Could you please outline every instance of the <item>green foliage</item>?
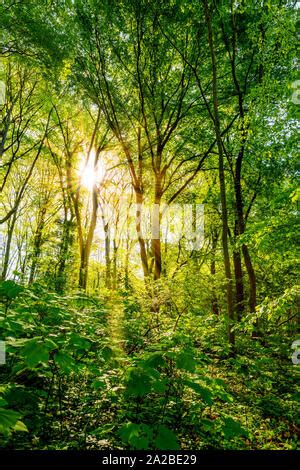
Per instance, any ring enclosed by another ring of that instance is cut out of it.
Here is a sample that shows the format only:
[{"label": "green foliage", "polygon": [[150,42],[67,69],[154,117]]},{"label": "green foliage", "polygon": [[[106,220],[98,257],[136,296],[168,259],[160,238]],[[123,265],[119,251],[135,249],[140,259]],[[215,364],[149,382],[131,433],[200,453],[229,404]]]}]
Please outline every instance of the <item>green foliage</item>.
[{"label": "green foliage", "polygon": [[[41,286],[37,285],[33,288],[24,290],[21,285],[19,290],[14,284],[14,292],[18,293],[19,299],[13,298],[6,316],[2,318],[0,325],[1,338],[6,339],[7,357],[7,364],[3,367],[4,371],[10,370],[11,382],[3,389],[0,403],[1,409],[1,431],[9,438],[12,431],[27,431],[26,425],[19,419],[25,416],[30,432],[40,432],[41,422],[34,415],[41,412],[46,407],[43,419],[47,421],[47,406],[53,406],[50,401],[55,400],[55,390],[57,386],[62,387],[63,377],[75,376],[79,374],[89,374],[89,361],[97,356],[99,361],[107,361],[98,352],[103,350],[103,346],[99,340],[94,334],[93,319],[85,311],[89,301],[84,302],[84,308],[76,306],[83,301],[76,297],[62,297],[44,290]],[[103,314],[103,306],[99,304],[96,311],[97,316]],[[11,410],[11,405],[17,409]]]},{"label": "green foliage", "polygon": [[49,353],[51,349],[49,349],[57,346],[53,343],[53,345],[49,345],[40,338],[36,337],[30,340],[27,340],[25,346],[21,349],[20,354],[24,359],[25,363],[31,368],[33,368],[41,362],[47,363],[49,359]]},{"label": "green foliage", "polygon": [[138,449],[148,449],[153,447],[157,449],[166,450],[175,450],[179,449],[178,441],[175,433],[166,426],[164,425],[160,425],[156,428],[143,424],[136,424],[131,422],[127,422],[120,430],[119,433],[122,441],[130,445],[131,448]]},{"label": "green foliage", "polygon": [[72,357],[69,354],[59,351],[55,354],[54,358],[54,362],[58,365],[60,370],[64,373],[76,372],[76,363]]},{"label": "green foliage", "polygon": [[[24,447],[32,446],[29,436],[41,436],[34,445],[39,448],[39,439],[52,441],[56,449],[61,447],[55,439],[57,427],[63,430],[59,441],[68,440],[68,429],[77,429],[78,437],[73,446],[81,446],[80,428],[85,427],[91,448],[114,445],[135,449],[153,449],[170,450],[191,446],[201,448],[245,448],[250,440],[255,447],[272,438],[272,426],[286,416],[287,422],[293,422],[293,376],[289,380],[289,387],[285,386],[285,378],[278,373],[270,375],[269,351],[258,345],[250,351],[246,341],[240,347],[243,354],[220,362],[223,352],[203,351],[198,342],[203,335],[201,322],[191,338],[188,332],[191,325],[189,314],[182,320],[179,328],[170,334],[169,324],[173,321],[166,312],[161,319],[160,334],[150,337],[137,352],[126,355],[107,339],[110,326],[102,303],[78,296],[60,296],[37,285],[22,291],[11,303],[6,315],[1,321],[1,336],[6,339],[8,361],[1,372],[3,378],[10,370],[10,382],[0,389],[2,445],[6,445],[12,440]],[[271,419],[261,431],[260,444],[254,440],[257,421]],[[277,394],[289,392],[286,403],[278,402]],[[69,415],[70,402],[74,411]],[[282,432],[288,432],[285,424]],[[46,431],[48,438],[42,437]],[[290,446],[294,445],[291,437]]]},{"label": "green foliage", "polygon": [[166,426],[164,425],[160,425],[159,427],[158,425],[158,430],[157,435],[155,441],[155,447],[162,450],[176,450],[180,449],[180,448],[176,434]]},{"label": "green foliage", "polygon": [[[0,270],[0,340],[5,342],[6,364],[0,364],[0,446],[9,449],[229,449],[296,449],[299,420],[297,413],[299,366],[291,362],[292,344],[298,337],[299,294],[298,277],[299,192],[296,120],[299,109],[299,83],[295,55],[297,10],[291,0],[258,2],[206,1],[90,0],[33,0],[0,3]],[[195,247],[194,240],[181,230],[191,228],[201,235],[194,204],[205,204],[203,245]],[[160,203],[160,240],[152,240],[147,204]],[[141,213],[132,205],[142,199]],[[192,214],[179,210],[192,204]]]},{"label": "green foliage", "polygon": [[10,300],[16,298],[22,291],[23,289],[24,288],[13,281],[9,280],[7,281],[1,281],[0,284],[0,297],[10,299]]},{"label": "green foliage", "polygon": [[8,434],[14,429],[17,431],[27,431],[26,427],[23,423],[19,421],[20,415],[20,414],[12,410],[7,409],[3,408],[0,408],[0,433],[3,434]]},{"label": "green foliage", "polygon": [[128,422],[120,429],[119,433],[122,441],[129,444],[131,448],[138,449],[145,449],[149,448],[150,443],[153,436],[153,430],[149,426],[142,424],[137,424]]},{"label": "green foliage", "polygon": [[193,356],[193,352],[192,350],[188,351],[189,350],[185,351],[182,351],[177,354],[176,354],[175,358],[176,368],[184,370],[190,372],[194,372],[196,365],[196,363]]},{"label": "green foliage", "polygon": [[240,425],[240,423],[229,417],[230,418],[224,418],[224,425],[222,428],[222,432],[223,432],[226,439],[230,439],[237,436],[243,436],[247,437],[248,435],[248,431]]},{"label": "green foliage", "polygon": [[202,400],[207,404],[210,405],[213,403],[212,394],[211,390],[205,387],[200,385],[199,383],[190,381],[186,381],[185,384],[186,386],[190,388],[199,395]]}]

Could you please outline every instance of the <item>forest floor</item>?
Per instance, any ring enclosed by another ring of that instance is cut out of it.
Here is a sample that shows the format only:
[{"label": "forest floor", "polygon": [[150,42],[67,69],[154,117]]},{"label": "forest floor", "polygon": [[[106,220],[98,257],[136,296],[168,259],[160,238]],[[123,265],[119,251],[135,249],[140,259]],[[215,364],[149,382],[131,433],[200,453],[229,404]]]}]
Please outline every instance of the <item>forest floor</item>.
[{"label": "forest floor", "polygon": [[277,342],[275,348],[270,336],[264,344],[240,335],[236,357],[230,357],[224,346],[222,326],[215,317],[206,322],[200,317],[184,315],[174,330],[177,314],[161,313],[159,327],[144,311],[134,295],[121,293],[102,299],[79,295],[63,297],[37,287],[27,291],[15,302],[10,302],[7,316],[2,318],[1,325],[3,337],[7,337],[8,362],[0,371],[0,402],[11,426],[17,416],[24,424],[23,432],[11,430],[0,440],[1,447],[20,449],[168,449],[296,449],[299,432],[297,400],[297,372]]}]

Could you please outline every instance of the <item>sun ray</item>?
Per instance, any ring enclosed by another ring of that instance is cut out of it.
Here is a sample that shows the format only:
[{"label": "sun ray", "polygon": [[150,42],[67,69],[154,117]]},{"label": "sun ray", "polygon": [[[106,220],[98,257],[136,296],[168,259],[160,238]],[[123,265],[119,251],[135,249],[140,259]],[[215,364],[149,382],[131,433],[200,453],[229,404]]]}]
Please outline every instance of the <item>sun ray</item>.
[{"label": "sun ray", "polygon": [[96,154],[92,149],[89,156],[88,161],[86,161],[86,158],[83,154],[81,161],[79,169],[80,181],[80,185],[90,191],[94,188],[94,186],[100,183],[104,180],[106,170],[104,161],[100,160],[95,165],[95,160]]}]

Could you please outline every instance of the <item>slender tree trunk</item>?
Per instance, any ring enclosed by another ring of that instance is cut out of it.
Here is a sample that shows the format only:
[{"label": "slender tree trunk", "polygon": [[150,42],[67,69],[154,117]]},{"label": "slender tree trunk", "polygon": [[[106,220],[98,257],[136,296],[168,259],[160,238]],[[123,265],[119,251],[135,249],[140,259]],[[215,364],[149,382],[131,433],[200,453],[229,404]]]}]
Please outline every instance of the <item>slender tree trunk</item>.
[{"label": "slender tree trunk", "polygon": [[124,283],[125,289],[129,289],[129,260],[130,244],[129,240],[130,232],[129,226],[130,228],[130,207],[128,204],[127,208],[126,219],[126,245],[125,252],[124,273]]},{"label": "slender tree trunk", "polygon": [[235,250],[233,254],[233,258],[235,278],[235,290],[236,288],[235,297],[235,305],[236,317],[239,322],[242,317],[244,309],[244,293],[243,272],[242,267],[241,254],[239,250]]},{"label": "slender tree trunk", "polygon": [[7,239],[6,243],[4,256],[3,267],[1,277],[2,280],[5,280],[7,275],[8,271],[10,256],[11,244],[14,230],[17,218],[17,212],[15,212],[11,220],[9,220],[8,224]]},{"label": "slender tree trunk", "polygon": [[[236,320],[241,321],[244,310],[244,279],[242,265],[241,252],[239,248],[235,248],[233,254],[233,259],[235,278],[235,302]],[[239,234],[239,225],[236,219],[234,230],[235,242]]]},{"label": "slender tree trunk", "polygon": [[45,204],[41,209],[41,211],[39,215],[39,218],[36,230],[33,243],[33,250],[32,261],[29,278],[29,284],[30,284],[34,281],[38,263],[40,256],[41,252],[41,248],[43,241],[43,233],[45,222],[45,218],[47,210],[47,208]]},{"label": "slender tree trunk", "polygon": [[153,279],[156,280],[160,279],[162,271],[162,266],[161,243],[161,237],[160,230],[161,224],[160,205],[160,201],[157,197],[153,210],[153,217],[152,238],[151,249],[154,260],[154,265],[153,267],[154,271],[153,275]]},{"label": "slender tree trunk", "polygon": [[166,263],[168,251],[168,225],[166,228],[166,234],[164,242],[164,246],[163,255],[164,262],[162,266],[162,276],[166,276],[167,272],[167,263]]},{"label": "slender tree trunk", "polygon": [[142,204],[143,200],[142,193],[140,190],[135,190],[136,198],[136,229],[140,251],[141,260],[144,277],[146,279],[148,278],[149,274],[149,270],[147,252],[144,238],[143,237],[141,228],[142,212]]},{"label": "slender tree trunk", "polygon": [[204,0],[204,7],[207,26],[209,47],[211,56],[213,77],[212,89],[213,97],[214,125],[219,157],[219,179],[222,219],[222,242],[227,291],[227,302],[228,324],[228,337],[230,345],[234,348],[235,340],[235,335],[232,329],[234,322],[234,306],[233,297],[232,278],[230,260],[228,238],[228,216],[227,207],[226,188],[224,168],[224,164],[223,145],[220,127],[219,109],[218,100],[218,89],[217,68],[211,19],[209,8],[207,0]]},{"label": "slender tree trunk", "polygon": [[104,224],[105,244],[105,262],[106,266],[105,281],[106,288],[111,289],[111,266],[110,245],[110,235],[109,226],[107,222],[106,224]]},{"label": "slender tree trunk", "polygon": [[151,247],[152,255],[154,259],[154,266],[153,279],[156,280],[160,279],[162,272],[162,264],[161,241],[161,211],[160,213],[161,205],[162,190],[161,187],[161,177],[160,173],[156,174],[155,189],[154,205],[152,213],[152,240]]},{"label": "slender tree trunk", "polygon": [[[27,248],[28,244],[28,235],[26,231],[25,233],[21,240],[17,240],[18,259],[17,264],[17,269],[21,274],[21,278],[23,282],[25,278],[25,274],[28,260],[28,252]],[[22,252],[23,246],[25,246],[25,254]]]},{"label": "slender tree trunk", "polygon": [[249,280],[249,304],[250,312],[255,312],[257,302],[256,295],[256,276],[251,259],[249,251],[247,245],[242,245],[242,251]]},{"label": "slender tree trunk", "polygon": [[218,302],[216,294],[215,278],[216,274],[216,252],[218,240],[218,233],[216,230],[212,235],[212,253],[211,264],[210,268],[212,277],[213,278],[212,297],[212,313],[216,315],[219,315],[219,309]]},{"label": "slender tree trunk", "polygon": [[85,244],[83,245],[81,252],[80,261],[79,276],[78,285],[79,289],[81,289],[85,291],[87,287],[88,271],[88,259],[87,252]]},{"label": "slender tree trunk", "polygon": [[100,272],[98,268],[97,271],[97,275],[96,279],[95,284],[96,289],[99,289],[100,285]]},{"label": "slender tree trunk", "polygon": [[115,290],[117,289],[117,256],[118,248],[115,238],[113,241],[113,263],[112,282],[112,289]]},{"label": "slender tree trunk", "polygon": [[[240,154],[237,159],[234,185],[235,189],[236,211],[237,216],[238,230],[239,235],[243,235],[245,232],[244,207],[242,194],[241,181],[241,171],[242,157]],[[256,276],[247,244],[242,244],[242,252],[246,268],[249,281],[249,307],[251,312],[255,312],[256,302]]]},{"label": "slender tree trunk", "polygon": [[154,280],[156,280],[160,279],[162,271],[162,266],[161,247],[161,242],[160,238],[156,238],[158,239],[152,239],[152,250],[154,258],[154,271],[153,276]]},{"label": "slender tree trunk", "polygon": [[[232,27],[233,27],[232,36],[232,53],[229,52],[229,45],[225,38],[225,43],[230,59],[233,79],[238,100],[238,104],[241,123],[240,131],[241,143],[240,149],[237,155],[234,178],[234,184],[236,207],[237,218],[239,235],[244,235],[245,229],[244,208],[242,191],[241,180],[242,164],[244,156],[246,142],[248,133],[245,124],[244,93],[238,79],[236,61],[236,54],[238,49],[237,34],[237,28],[236,17],[233,11],[231,11]],[[249,305],[251,313],[255,311],[256,303],[256,277],[247,245],[245,243],[242,247],[242,251],[249,280]],[[260,68],[259,75],[259,81],[261,81],[263,73],[263,68]],[[264,41],[264,33],[262,30],[262,38]]]},{"label": "slender tree trunk", "polygon": [[58,266],[57,271],[55,283],[55,289],[58,293],[62,293],[64,290],[66,282],[66,265],[72,241],[71,231],[72,227],[72,219],[68,221],[68,212],[69,211],[65,210],[63,225],[62,239],[60,245]]},{"label": "slender tree trunk", "polygon": [[[94,186],[92,196],[92,213],[87,236],[85,241],[83,238],[81,225],[78,232],[80,240],[79,239],[80,249],[80,265],[78,287],[81,289],[86,290],[87,286],[88,277],[89,259],[96,226],[98,209],[98,199],[97,190]],[[75,212],[76,215],[76,209]]]}]

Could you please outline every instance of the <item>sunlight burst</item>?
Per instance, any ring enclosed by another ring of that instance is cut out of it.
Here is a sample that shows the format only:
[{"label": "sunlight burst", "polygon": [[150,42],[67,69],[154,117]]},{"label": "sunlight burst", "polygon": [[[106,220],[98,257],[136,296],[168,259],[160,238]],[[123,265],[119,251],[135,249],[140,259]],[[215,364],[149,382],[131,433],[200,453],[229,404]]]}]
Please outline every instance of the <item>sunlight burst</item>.
[{"label": "sunlight burst", "polygon": [[85,161],[85,156],[83,156],[79,170],[80,178],[80,184],[85,188],[91,191],[95,185],[100,183],[104,179],[106,170],[104,162],[101,160],[98,161],[97,165],[95,165],[95,155],[96,157],[94,150],[90,154],[88,162]]}]

